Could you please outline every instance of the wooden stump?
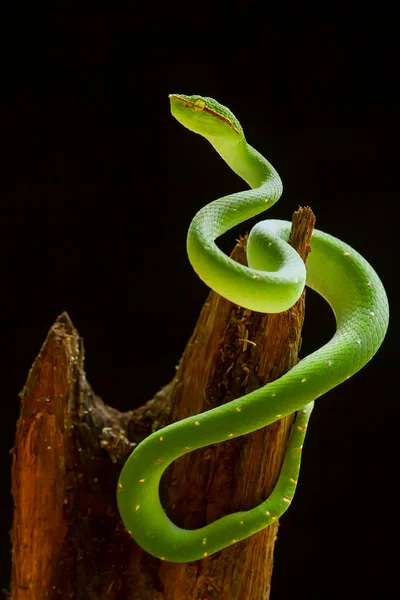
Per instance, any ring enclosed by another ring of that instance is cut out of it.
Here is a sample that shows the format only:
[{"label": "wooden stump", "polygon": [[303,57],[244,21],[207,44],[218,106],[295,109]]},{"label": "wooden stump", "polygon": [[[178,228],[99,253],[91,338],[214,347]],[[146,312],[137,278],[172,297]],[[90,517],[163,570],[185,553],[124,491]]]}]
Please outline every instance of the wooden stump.
[{"label": "wooden stump", "polygon": [[[75,599],[90,600],[265,600],[269,598],[274,544],[278,529],[278,523],[247,539],[203,560],[185,564],[161,562],[141,550],[125,531],[116,508],[116,484],[121,467],[134,446],[151,432],[179,419],[205,411],[249,392],[279,377],[295,365],[298,359],[304,313],[304,295],[289,311],[276,315],[266,315],[245,310],[210,292],[172,381],[144,406],[127,413],[121,413],[107,405],[93,393],[85,377],[83,343],[66,313],[62,314],[53,326],[30,372],[21,397],[21,410],[13,453],[12,482],[15,510],[12,531],[13,554],[11,587],[13,600]],[[293,417],[290,416],[254,433],[186,455],[171,465],[162,479],[161,498],[168,514],[180,527],[197,528],[227,513],[252,508],[270,494],[279,473]],[[294,213],[291,243],[306,261],[315,218],[309,208]],[[245,239],[241,239],[231,255],[245,265]]]}]

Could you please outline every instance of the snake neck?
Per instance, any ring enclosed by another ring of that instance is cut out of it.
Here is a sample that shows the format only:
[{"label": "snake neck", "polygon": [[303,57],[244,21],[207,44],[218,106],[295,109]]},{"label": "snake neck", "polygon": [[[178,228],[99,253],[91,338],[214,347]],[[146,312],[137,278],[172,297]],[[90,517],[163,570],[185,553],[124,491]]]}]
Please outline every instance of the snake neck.
[{"label": "snake neck", "polygon": [[256,150],[248,144],[245,138],[242,135],[239,140],[226,139],[219,136],[208,136],[207,138],[217,152],[234,172],[245,181],[253,189],[262,186],[264,183],[273,179],[280,183],[281,190],[282,192],[282,185],[278,174],[269,162]]}]

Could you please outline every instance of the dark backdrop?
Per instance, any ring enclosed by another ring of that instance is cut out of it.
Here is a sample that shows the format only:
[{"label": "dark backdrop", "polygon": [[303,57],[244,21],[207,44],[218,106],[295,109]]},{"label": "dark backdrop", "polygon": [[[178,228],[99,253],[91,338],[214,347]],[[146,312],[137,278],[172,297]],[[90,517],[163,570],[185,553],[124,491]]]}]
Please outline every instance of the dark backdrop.
[{"label": "dark backdrop", "polygon": [[[9,492],[10,449],[18,412],[18,393],[50,326],[59,313],[66,309],[86,343],[88,380],[106,402],[122,410],[142,404],[173,377],[175,367],[208,291],[190,268],[185,252],[185,236],[191,218],[207,201],[245,187],[204,140],[184,130],[169,114],[168,93],[204,94],[216,98],[231,108],[243,125],[249,142],[267,156],[282,175],[285,191],[282,199],[270,212],[272,218],[289,218],[298,205],[310,205],[317,216],[317,227],[350,243],[374,265],[387,288],[391,306],[395,305],[397,261],[394,252],[395,205],[393,144],[395,120],[395,20],[388,13],[355,15],[335,22],[334,16],[262,13],[250,6],[240,8],[199,5],[170,5],[162,9],[150,3],[128,8],[106,8],[72,3],[56,4],[47,11],[21,9],[16,20],[4,21],[8,32],[2,101],[3,157],[1,220],[2,343],[3,347],[1,459],[2,463],[2,586],[7,586],[12,499]],[[306,442],[301,478],[295,501],[282,520],[276,551],[272,598],[395,598],[390,561],[392,552],[397,475],[392,459],[397,428],[391,383],[397,349],[395,314],[384,346],[367,368],[317,403]],[[322,301],[309,292],[302,356],[323,344],[333,332],[334,319]],[[220,245],[229,252],[238,234],[250,229],[251,222],[226,235]]]}]

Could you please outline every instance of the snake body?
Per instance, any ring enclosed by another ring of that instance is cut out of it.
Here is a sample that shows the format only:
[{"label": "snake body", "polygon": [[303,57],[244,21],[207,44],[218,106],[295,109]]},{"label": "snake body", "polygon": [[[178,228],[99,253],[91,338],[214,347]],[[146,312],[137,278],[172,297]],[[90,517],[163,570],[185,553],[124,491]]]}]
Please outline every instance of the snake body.
[{"label": "snake body", "polygon": [[[267,527],[287,509],[294,495],[300,464],[301,450],[314,400],[349,378],[369,361],[381,345],[387,329],[389,312],[386,294],[378,275],[364,258],[344,242],[318,230],[314,231],[306,270],[301,258],[288,243],[291,223],[279,220],[262,221],[252,229],[247,246],[248,267],[236,263],[217,247],[215,240],[232,227],[272,206],[282,194],[281,180],[272,165],[247,142],[239,122],[229,110],[212,99],[199,96],[170,95],[172,115],[187,128],[205,137],[234,171],[248,183],[251,189],[217,199],[196,214],[190,226],[187,239],[188,256],[195,271],[208,286],[229,300],[250,310],[272,313],[286,310],[296,302],[306,284],[325,298],[332,307],[336,320],[336,332],[328,343],[303,359],[281,378],[227,404],[172,424],[152,434],[139,444],[128,459],[120,475],[117,492],[118,507],[126,527],[138,544],[156,557],[175,562],[185,562],[204,558]],[[233,513],[197,530],[186,530],[176,526],[165,514],[159,499],[159,482],[164,471],[174,460],[191,451],[257,430],[298,410],[277,484],[268,499],[251,510]]]}]

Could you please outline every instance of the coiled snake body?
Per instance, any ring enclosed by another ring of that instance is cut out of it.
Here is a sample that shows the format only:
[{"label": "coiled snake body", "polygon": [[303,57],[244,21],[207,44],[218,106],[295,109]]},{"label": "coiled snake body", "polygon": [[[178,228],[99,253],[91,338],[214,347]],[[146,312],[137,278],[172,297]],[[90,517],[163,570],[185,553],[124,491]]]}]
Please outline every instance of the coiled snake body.
[{"label": "coiled snake body", "polygon": [[[247,182],[251,189],[215,200],[197,213],[190,226],[187,239],[187,252],[194,269],[207,285],[232,302],[254,311],[273,313],[284,311],[295,303],[306,284],[324,297],[332,307],[336,320],[336,333],[328,343],[303,359],[290,371],[277,380],[232,402],[172,424],[154,433],[141,442],[128,459],[120,475],[117,493],[118,506],[124,523],[138,544],[156,557],[175,562],[193,561],[210,555],[267,527],[287,509],[294,495],[300,464],[301,450],[314,400],[349,378],[369,361],[381,345],[387,329],[389,309],[385,291],[379,278],[368,262],[347,244],[321,231],[314,231],[306,270],[301,258],[288,243],[291,223],[278,220],[263,221],[252,228],[247,247],[248,267],[235,263],[216,246],[215,240],[227,230],[272,206],[281,195],[282,185],[278,174],[269,162],[247,143],[239,122],[229,110],[212,99],[198,96],[170,95],[171,111],[175,118],[189,129],[205,137],[233,170]],[[171,462],[190,451],[256,430],[298,410],[278,481],[269,498],[251,510],[230,514],[194,531],[177,527],[166,515],[159,500],[160,477]]]}]

